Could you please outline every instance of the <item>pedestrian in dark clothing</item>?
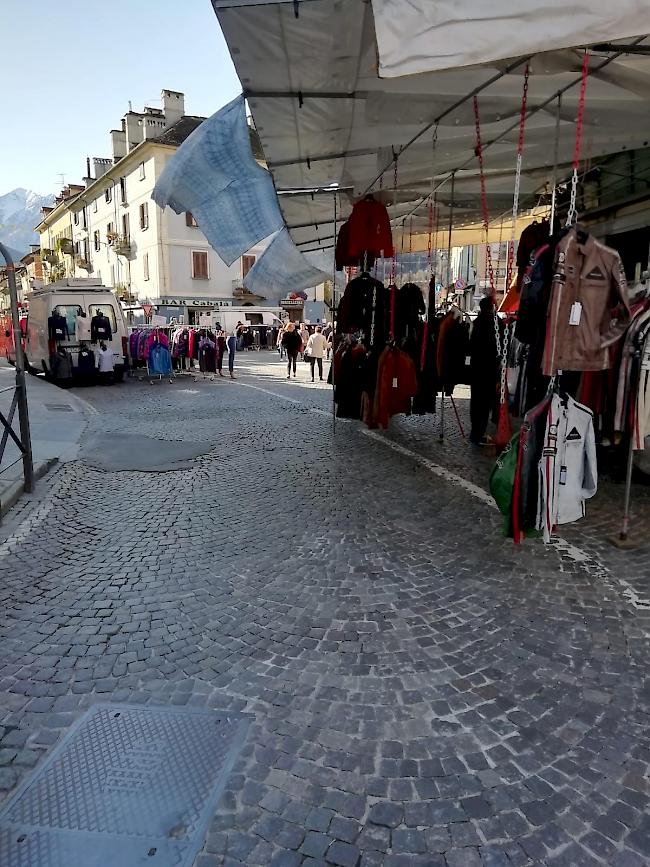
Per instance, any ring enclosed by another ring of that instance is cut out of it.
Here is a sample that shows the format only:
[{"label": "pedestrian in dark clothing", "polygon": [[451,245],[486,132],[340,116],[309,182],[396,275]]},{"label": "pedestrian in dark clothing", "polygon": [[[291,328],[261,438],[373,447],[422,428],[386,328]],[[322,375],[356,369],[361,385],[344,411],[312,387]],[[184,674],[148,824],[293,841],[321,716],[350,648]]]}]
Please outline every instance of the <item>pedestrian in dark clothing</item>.
[{"label": "pedestrian in dark clothing", "polygon": [[300,333],[297,331],[294,323],[290,322],[287,326],[282,339],[282,344],[286,350],[288,359],[287,372],[287,379],[291,379],[291,371],[293,367],[293,376],[296,377],[296,370],[297,358],[302,348],[303,343]]},{"label": "pedestrian in dark clothing", "polygon": [[[474,445],[483,445],[487,442],[486,433],[489,418],[495,404],[496,388],[499,378],[499,360],[497,354],[497,347],[495,327],[495,313],[492,297],[483,297],[480,302],[480,311],[474,323],[470,339],[470,359],[471,387],[470,412],[471,427],[470,440]],[[501,332],[501,324],[498,320],[496,326]]]}]

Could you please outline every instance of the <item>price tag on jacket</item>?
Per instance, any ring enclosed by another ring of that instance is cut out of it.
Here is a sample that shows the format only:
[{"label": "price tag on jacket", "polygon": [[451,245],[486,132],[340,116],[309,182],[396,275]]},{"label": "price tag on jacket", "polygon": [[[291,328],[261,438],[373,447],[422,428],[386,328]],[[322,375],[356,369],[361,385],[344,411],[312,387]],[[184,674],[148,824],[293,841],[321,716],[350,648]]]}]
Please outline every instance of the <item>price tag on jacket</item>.
[{"label": "price tag on jacket", "polygon": [[395,377],[392,380],[392,386],[393,388],[397,388],[398,386],[398,379],[399,378]]},{"label": "price tag on jacket", "polygon": [[577,326],[580,324],[582,312],[582,306],[581,302],[574,302],[571,307],[569,322],[570,326]]}]

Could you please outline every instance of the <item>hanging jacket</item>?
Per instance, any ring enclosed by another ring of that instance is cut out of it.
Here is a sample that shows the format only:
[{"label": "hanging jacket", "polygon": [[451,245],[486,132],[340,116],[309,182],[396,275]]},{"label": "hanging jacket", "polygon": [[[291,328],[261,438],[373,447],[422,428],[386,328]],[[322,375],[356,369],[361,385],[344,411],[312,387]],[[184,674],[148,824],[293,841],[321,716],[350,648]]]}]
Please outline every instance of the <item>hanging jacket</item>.
[{"label": "hanging jacket", "polygon": [[585,501],[597,492],[597,467],[593,415],[588,408],[580,404],[568,395],[553,394],[547,413],[547,419],[542,456],[538,465],[539,477],[539,490],[536,527],[543,532],[544,540],[549,542],[555,525],[573,522],[583,517],[585,513]]},{"label": "hanging jacket", "polygon": [[426,307],[422,291],[418,285],[408,282],[401,287],[397,293],[395,307],[395,337],[399,339],[411,336],[416,332],[420,323],[420,317],[426,313]]},{"label": "hanging jacket", "polygon": [[413,360],[401,350],[395,347],[387,346],[383,351],[379,359],[372,417],[376,425],[382,428],[386,428],[392,416],[401,413],[411,414],[411,400],[416,395],[418,388],[416,369]]},{"label": "hanging jacket", "polygon": [[101,340],[111,340],[112,336],[112,331],[109,319],[102,313],[98,313],[92,317],[90,329],[91,342],[95,343]]},{"label": "hanging jacket", "polygon": [[148,359],[148,368],[150,373],[156,375],[169,375],[172,371],[171,355],[169,349],[161,343],[157,342],[150,347]]},{"label": "hanging jacket", "polygon": [[113,351],[109,348],[104,349],[100,348],[98,354],[98,367],[100,373],[109,373],[114,371],[114,358]]},{"label": "hanging jacket", "polygon": [[630,319],[627,297],[627,284],[620,256],[616,251],[602,244],[589,235],[582,242],[578,231],[574,226],[556,246],[555,271],[551,289],[543,364],[544,375],[552,376],[559,370],[576,371],[609,369],[609,347],[623,335]]},{"label": "hanging jacket", "polygon": [[83,346],[81,347],[78,353],[77,362],[77,372],[81,375],[95,374],[95,358],[94,353],[90,351],[87,347]]},{"label": "hanging jacket", "polygon": [[48,317],[48,331],[49,339],[58,342],[69,339],[70,336],[66,317],[55,313]]},{"label": "hanging jacket", "polygon": [[295,329],[291,331],[285,331],[282,338],[282,344],[286,349],[289,356],[297,355],[300,351],[303,343],[302,335]]},{"label": "hanging jacket", "polygon": [[650,321],[646,321],[637,334],[635,347],[638,351],[638,356],[636,360],[638,372],[636,402],[633,420],[633,449],[638,450],[644,450],[646,437],[650,436]]},{"label": "hanging jacket", "polygon": [[349,257],[358,259],[366,253],[387,258],[392,257],[394,252],[393,247],[390,220],[385,206],[369,195],[356,203],[348,220],[349,235],[347,252]]},{"label": "hanging jacket", "polygon": [[554,248],[549,244],[544,244],[532,253],[521,282],[521,289],[515,333],[516,338],[523,343],[530,344],[544,337],[550,288],[553,270]]},{"label": "hanging jacket", "polygon": [[539,490],[539,465],[542,455],[548,412],[551,402],[551,396],[547,395],[542,401],[526,413],[520,431],[512,506],[512,526],[515,542],[519,542],[521,534],[525,534],[536,527]]},{"label": "hanging jacket", "polygon": [[363,332],[363,344],[370,349],[376,346],[383,346],[386,342],[388,326],[389,297],[386,289],[381,282],[364,273],[350,281],[347,285],[338,307],[337,334]]}]

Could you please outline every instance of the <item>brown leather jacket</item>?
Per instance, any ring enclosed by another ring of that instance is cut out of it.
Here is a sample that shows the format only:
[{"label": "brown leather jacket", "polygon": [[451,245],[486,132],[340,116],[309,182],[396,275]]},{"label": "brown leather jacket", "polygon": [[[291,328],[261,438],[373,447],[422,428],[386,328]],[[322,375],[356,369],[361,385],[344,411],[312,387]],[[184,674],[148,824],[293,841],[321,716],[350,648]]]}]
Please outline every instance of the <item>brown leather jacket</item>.
[{"label": "brown leather jacket", "polygon": [[[553,376],[558,370],[579,371],[595,371],[609,369],[610,363],[607,348],[618,340],[624,333],[630,320],[626,279],[619,254],[589,235],[583,244],[579,241],[576,229],[572,228],[556,247],[555,269],[549,305],[543,365],[543,374]],[[570,324],[574,310],[573,321],[578,324]]]}]

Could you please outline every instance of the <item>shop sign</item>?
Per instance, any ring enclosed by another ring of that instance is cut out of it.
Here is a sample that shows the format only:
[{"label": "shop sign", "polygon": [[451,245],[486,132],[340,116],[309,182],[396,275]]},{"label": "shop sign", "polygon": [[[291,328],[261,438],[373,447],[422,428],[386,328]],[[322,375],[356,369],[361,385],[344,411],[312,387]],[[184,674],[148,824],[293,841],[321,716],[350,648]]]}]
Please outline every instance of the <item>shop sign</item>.
[{"label": "shop sign", "polygon": [[304,308],[305,303],[303,299],[283,299],[279,302],[279,306],[284,309],[300,309]]},{"label": "shop sign", "polygon": [[142,309],[144,314],[147,318],[151,316],[153,309],[153,305],[150,303],[143,303],[142,305]]}]

